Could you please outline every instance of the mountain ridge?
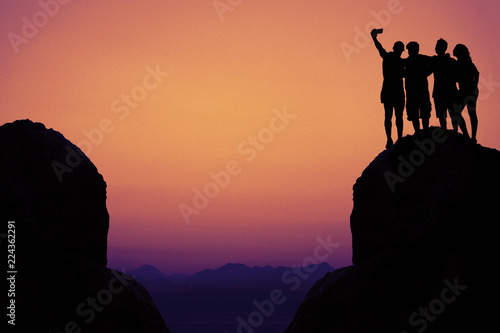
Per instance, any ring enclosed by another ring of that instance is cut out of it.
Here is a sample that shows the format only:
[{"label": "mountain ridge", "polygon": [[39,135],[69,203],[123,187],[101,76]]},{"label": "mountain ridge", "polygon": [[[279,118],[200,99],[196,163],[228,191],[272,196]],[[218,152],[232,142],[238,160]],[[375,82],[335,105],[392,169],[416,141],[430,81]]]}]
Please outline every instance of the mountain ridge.
[{"label": "mountain ridge", "polygon": [[144,285],[151,292],[209,291],[246,291],[267,290],[285,286],[289,284],[299,285],[302,290],[308,289],[319,279],[323,277],[326,273],[336,270],[327,263],[321,263],[304,267],[292,266],[293,267],[280,266],[274,267],[270,265],[260,266],[250,266],[240,263],[228,263],[214,269],[205,269],[190,275],[180,274],[166,274],[153,265],[145,264],[127,273]]}]

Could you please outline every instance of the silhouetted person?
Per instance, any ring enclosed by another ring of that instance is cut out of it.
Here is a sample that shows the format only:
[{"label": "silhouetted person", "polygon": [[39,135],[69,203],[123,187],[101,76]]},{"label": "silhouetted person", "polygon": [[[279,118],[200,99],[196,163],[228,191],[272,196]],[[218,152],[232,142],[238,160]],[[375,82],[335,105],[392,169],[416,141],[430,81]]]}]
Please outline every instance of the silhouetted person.
[{"label": "silhouetted person", "polygon": [[449,112],[453,128],[456,132],[459,125],[463,134],[468,137],[467,127],[461,113],[455,110],[454,105],[456,103],[458,95],[457,82],[457,61],[451,57],[449,53],[445,53],[449,44],[443,39],[439,39],[436,44],[435,51],[437,55],[432,57],[431,66],[432,71],[434,74],[434,84],[432,98],[433,96],[436,113],[436,116],[439,120],[441,128],[446,131],[447,127],[447,112]]},{"label": "silhouetted person", "polygon": [[387,52],[377,39],[377,34],[381,32],[376,29],[372,29],[371,35],[378,51],[383,60],[382,65],[384,77],[381,94],[381,101],[384,105],[385,115],[384,125],[387,138],[386,148],[392,148],[393,142],[391,135],[392,125],[392,116],[394,111],[398,139],[402,138],[403,132],[403,115],[405,98],[403,82],[403,75],[404,69],[403,60],[401,56],[404,50],[404,44],[400,41],[394,42],[393,51]]},{"label": "silhouetted person", "polygon": [[432,107],[431,105],[427,77],[431,74],[430,65],[430,57],[419,54],[419,43],[412,41],[406,45],[409,56],[404,60],[405,70],[406,105],[408,120],[412,121],[416,136],[419,135],[420,129],[420,123],[419,118],[421,118],[424,131],[427,131],[429,127],[429,120]]},{"label": "silhouetted person", "polygon": [[453,51],[453,55],[457,58],[457,79],[459,87],[457,104],[456,106],[458,114],[462,112],[465,106],[467,107],[471,123],[471,138],[474,143],[477,142],[476,135],[477,134],[478,120],[476,111],[478,95],[479,95],[478,85],[479,81],[479,73],[476,67],[473,63],[468,48],[462,44],[457,44]]}]

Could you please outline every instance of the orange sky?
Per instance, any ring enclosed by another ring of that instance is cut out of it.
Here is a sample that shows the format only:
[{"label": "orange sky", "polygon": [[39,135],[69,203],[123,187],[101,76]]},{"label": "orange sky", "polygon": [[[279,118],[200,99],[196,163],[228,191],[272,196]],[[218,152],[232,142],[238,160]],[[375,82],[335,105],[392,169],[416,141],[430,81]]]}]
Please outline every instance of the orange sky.
[{"label": "orange sky", "polygon": [[[499,120],[500,72],[496,62],[500,59],[498,40],[500,3],[493,1],[410,0],[358,1],[262,1],[195,0],[129,1],[71,1],[60,5],[56,0],[26,1],[5,0],[0,5],[1,52],[0,57],[0,124],[27,117],[57,130],[86,151],[108,184],[108,207],[111,217],[108,254],[110,265],[127,271],[146,263],[156,265],[167,273],[195,271],[234,262],[256,265],[298,265],[314,251],[319,235],[342,245],[326,261],[337,267],[349,264],[351,252],[349,218],[352,207],[352,186],[361,172],[384,147],[383,112],[379,97],[382,79],[381,60],[372,44],[361,31],[376,25],[385,28],[379,39],[388,50],[396,40],[420,42],[422,54],[434,54],[435,41],[443,36],[452,48],[456,43],[466,43],[481,74],[478,141],[485,146],[500,148]],[[206,186],[213,191],[207,205],[186,220],[179,207],[193,206],[196,189],[203,191]],[[233,173],[224,187],[213,188],[211,173],[220,174],[229,164]],[[411,134],[411,124],[405,120],[405,134]],[[277,114],[290,116],[280,121]],[[433,115],[431,125],[439,124]]]}]

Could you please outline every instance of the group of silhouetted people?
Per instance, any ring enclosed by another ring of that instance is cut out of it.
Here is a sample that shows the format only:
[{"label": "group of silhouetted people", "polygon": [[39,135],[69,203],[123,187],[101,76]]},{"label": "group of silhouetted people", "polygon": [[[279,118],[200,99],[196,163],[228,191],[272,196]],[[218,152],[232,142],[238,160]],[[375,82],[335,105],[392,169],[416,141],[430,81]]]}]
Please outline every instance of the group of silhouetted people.
[{"label": "group of silhouetted people", "polygon": [[[449,112],[453,128],[457,132],[459,127],[461,132],[475,143],[478,124],[476,109],[478,94],[479,73],[471,59],[469,51],[465,45],[459,44],[455,46],[453,53],[454,59],[446,52],[448,45],[444,39],[439,39],[435,46],[436,55],[430,56],[419,54],[419,45],[416,41],[409,42],[406,46],[409,56],[405,59],[401,58],[405,45],[400,41],[394,42],[393,51],[387,53],[376,37],[382,30],[374,29],[371,33],[375,45],[383,59],[382,67],[384,79],[381,94],[381,101],[384,105],[385,115],[385,128],[387,139],[386,149],[393,146],[393,141],[391,136],[392,124],[392,115],[395,115],[398,139],[403,136],[403,115],[406,95],[406,108],[408,120],[412,122],[416,135],[420,135],[420,118],[424,133],[428,130],[432,107],[428,85],[427,76],[434,74],[433,96],[436,115],[442,129],[447,130],[447,114]],[[471,123],[471,136],[469,136],[465,121],[461,114],[466,105]],[[403,86],[403,77],[405,82]]]}]

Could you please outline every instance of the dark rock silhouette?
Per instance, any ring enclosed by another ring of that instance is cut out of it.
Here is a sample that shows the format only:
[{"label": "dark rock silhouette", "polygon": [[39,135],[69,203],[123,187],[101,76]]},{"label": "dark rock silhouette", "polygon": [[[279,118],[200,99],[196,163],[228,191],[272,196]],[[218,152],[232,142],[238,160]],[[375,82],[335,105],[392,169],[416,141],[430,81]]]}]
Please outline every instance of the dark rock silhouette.
[{"label": "dark rock silhouette", "polygon": [[[351,216],[351,228],[353,241],[353,262],[357,263],[363,259],[384,250],[399,249],[435,251],[443,251],[460,254],[460,253],[481,252],[484,230],[475,226],[475,221],[487,221],[497,214],[492,211],[498,203],[500,198],[495,185],[499,180],[500,153],[496,150],[469,143],[466,137],[451,131],[444,132],[439,128],[432,128],[432,135],[417,139],[408,136],[391,150],[382,152],[365,170],[354,186],[353,210]],[[440,143],[433,140],[433,134],[437,141],[444,141]],[[470,244],[465,247],[464,239]]]},{"label": "dark rock silhouette", "polygon": [[169,332],[146,289],[131,277],[106,267],[107,234],[109,225],[109,217],[106,207],[106,183],[90,160],[74,145],[57,132],[46,128],[43,124],[22,120],[0,126],[0,210],[3,224],[13,220],[16,225],[16,327],[22,332]]},{"label": "dark rock silhouette", "polygon": [[398,141],[394,147],[381,153],[364,171],[354,186],[354,205],[351,217],[351,227],[353,243],[353,265],[327,274],[312,287],[286,332],[404,332],[478,332],[492,324],[494,316],[489,300],[496,299],[492,268],[495,253],[492,222],[498,220],[500,152],[471,143],[467,138],[454,132],[431,128],[428,134],[418,138],[409,135]]},{"label": "dark rock silhouette", "polygon": [[[109,217],[106,207],[106,184],[94,165],[90,161],[79,149],[68,141],[58,132],[45,128],[43,124],[25,120],[3,125],[0,129],[0,143],[1,193],[2,203],[6,206],[4,214],[14,216],[20,220],[18,227],[23,235],[21,240],[35,250],[37,256],[50,255],[54,252],[78,252],[87,256],[102,265],[106,265],[107,235],[109,224]],[[78,158],[79,163],[62,176],[64,181],[60,182],[53,167],[54,161],[66,165],[67,156],[74,153],[69,163]],[[30,255],[26,248],[21,247],[16,251],[26,251]]]}]

